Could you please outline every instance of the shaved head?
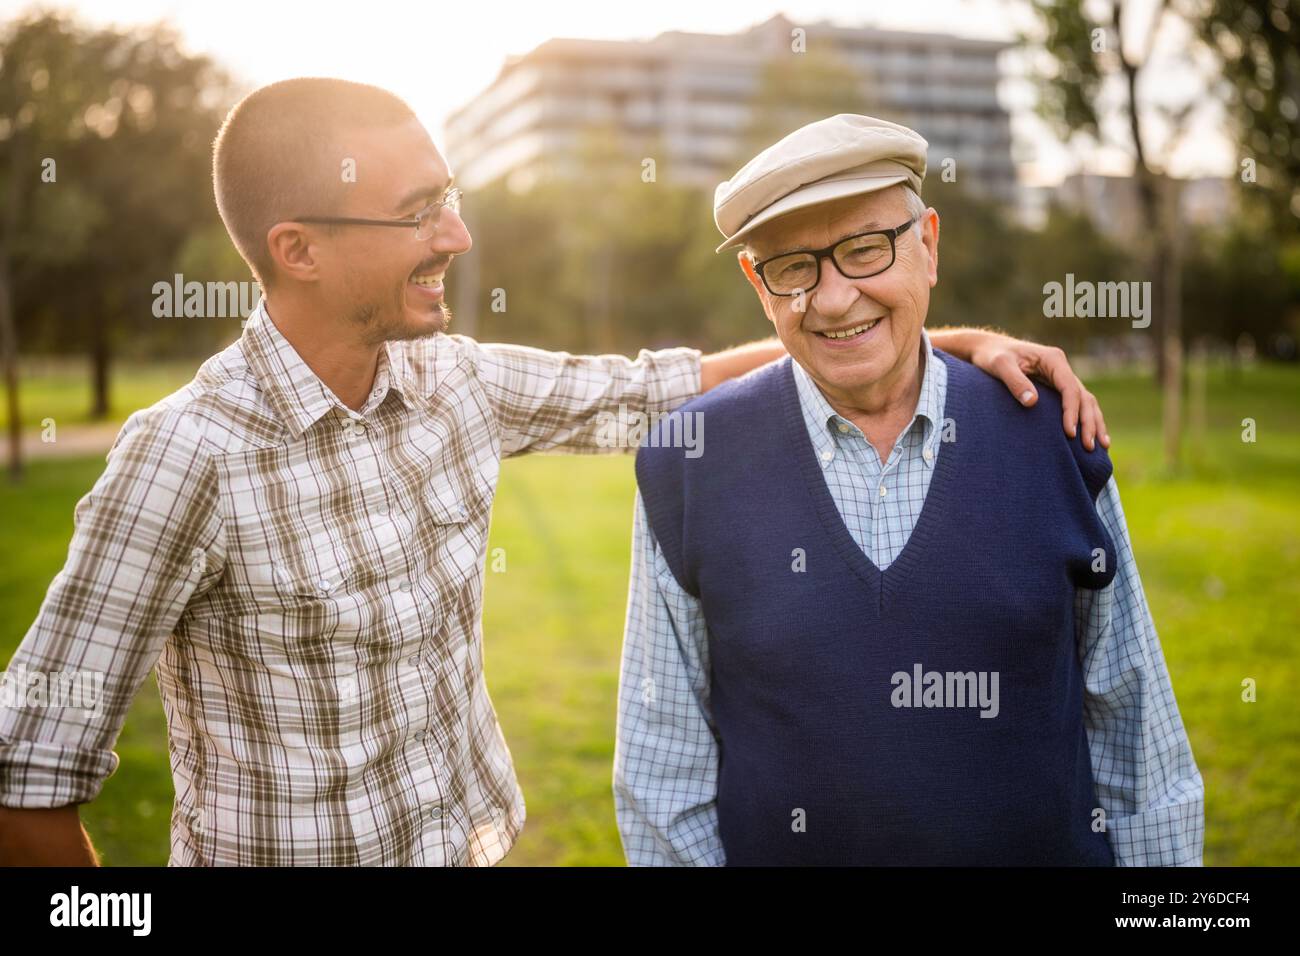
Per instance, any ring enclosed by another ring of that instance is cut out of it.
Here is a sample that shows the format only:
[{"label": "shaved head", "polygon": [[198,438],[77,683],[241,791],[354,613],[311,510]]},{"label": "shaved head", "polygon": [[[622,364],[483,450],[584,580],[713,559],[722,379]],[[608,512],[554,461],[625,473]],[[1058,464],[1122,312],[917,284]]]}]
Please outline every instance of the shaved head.
[{"label": "shaved head", "polygon": [[263,289],[269,288],[275,272],[267,246],[267,233],[275,224],[301,216],[334,214],[344,192],[343,163],[348,157],[348,135],[355,131],[396,126],[416,117],[402,98],[375,86],[330,78],[295,78],[263,86],[244,97],[228,114],[214,142],[213,171],[215,198],[222,220],[233,242]]}]

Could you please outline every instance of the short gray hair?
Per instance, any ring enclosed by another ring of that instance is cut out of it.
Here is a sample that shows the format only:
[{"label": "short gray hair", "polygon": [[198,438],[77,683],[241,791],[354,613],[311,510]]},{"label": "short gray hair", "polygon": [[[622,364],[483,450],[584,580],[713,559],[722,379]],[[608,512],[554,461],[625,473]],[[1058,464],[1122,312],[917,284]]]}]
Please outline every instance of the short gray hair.
[{"label": "short gray hair", "polygon": [[905,201],[909,215],[913,217],[915,221],[913,225],[919,228],[920,223],[926,213],[927,207],[925,202],[919,194],[906,185],[902,185],[905,195]]}]

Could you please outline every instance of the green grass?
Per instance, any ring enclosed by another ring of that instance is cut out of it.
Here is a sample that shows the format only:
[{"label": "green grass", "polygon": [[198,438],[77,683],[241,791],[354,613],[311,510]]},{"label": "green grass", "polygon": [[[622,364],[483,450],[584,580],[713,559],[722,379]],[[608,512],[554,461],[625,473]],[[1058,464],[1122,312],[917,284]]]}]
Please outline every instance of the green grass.
[{"label": "green grass", "polygon": [[[1220,372],[1211,376],[1208,419],[1195,466],[1172,478],[1159,467],[1159,405],[1150,383],[1134,379],[1093,383],[1107,413],[1118,477],[1146,589],[1193,747],[1207,786],[1206,863],[1220,865],[1300,865],[1300,735],[1292,693],[1300,674],[1300,512],[1294,500],[1300,472],[1300,369],[1260,368],[1233,382]],[[506,571],[487,575],[484,631],[487,677],[528,803],[528,824],[506,864],[614,865],[622,862],[610,792],[618,660],[625,603],[633,486],[630,458],[570,458],[555,456],[508,461],[503,469],[489,548],[505,548]],[[0,488],[0,660],[7,660],[32,618],[66,551],[73,505],[102,469],[102,459],[34,462],[25,486]],[[166,755],[166,734],[156,688],[149,681],[132,709],[117,748],[123,763],[95,803],[82,808],[87,827],[109,864],[164,864],[172,790]],[[1257,442],[1241,441],[1242,418],[1257,422]],[[1240,699],[1246,677],[1258,684],[1255,704]]]},{"label": "green grass", "polygon": [[[20,419],[26,428],[39,428],[44,419],[53,418],[58,427],[88,423],[93,395],[88,362],[58,359],[26,361],[20,370]],[[203,360],[173,360],[162,362],[134,362],[115,365],[110,376],[110,407],[107,420],[122,421],[134,410],[148,406],[190,381]],[[0,431],[8,427],[9,416],[6,402],[0,402]]]}]

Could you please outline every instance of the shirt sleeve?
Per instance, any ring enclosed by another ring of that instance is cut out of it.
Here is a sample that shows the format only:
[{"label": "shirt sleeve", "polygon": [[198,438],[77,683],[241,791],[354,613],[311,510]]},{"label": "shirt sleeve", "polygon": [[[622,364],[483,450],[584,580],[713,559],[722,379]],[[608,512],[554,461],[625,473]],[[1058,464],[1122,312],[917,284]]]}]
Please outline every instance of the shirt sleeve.
[{"label": "shirt sleeve", "polygon": [[1098,499],[1098,511],[1115,545],[1118,566],[1112,583],[1099,591],[1079,589],[1075,598],[1084,681],[1084,714],[1097,798],[1105,814],[1106,831],[1118,866],[1201,866],[1204,832],[1204,787],[1180,716],[1163,653],[1140,580],[1116,484],[1113,476]]},{"label": "shirt sleeve", "polygon": [[709,709],[709,675],[707,628],[699,602],[678,585],[656,544],[639,493],[636,502],[630,594],[621,664],[614,771],[615,811],[627,861],[630,866],[721,866],[726,862],[718,830],[716,802],[719,749]]},{"label": "shirt sleeve", "polygon": [[119,763],[113,748],[130,704],[190,599],[218,579],[224,560],[214,467],[193,425],[173,410],[152,410],[133,415],[119,434],[102,475],[75,507],[73,535],[64,567],[53,580],[36,617],[10,662],[0,700],[0,805],[13,808],[51,808],[93,800]]},{"label": "shirt sleeve", "polygon": [[701,392],[701,351],[691,348],[640,351],[635,361],[619,355],[579,356],[508,344],[482,344],[458,335],[488,396],[489,403],[502,431],[502,453],[506,456],[553,449],[582,453],[636,449],[640,438],[628,439],[629,426],[643,434],[648,424]]}]

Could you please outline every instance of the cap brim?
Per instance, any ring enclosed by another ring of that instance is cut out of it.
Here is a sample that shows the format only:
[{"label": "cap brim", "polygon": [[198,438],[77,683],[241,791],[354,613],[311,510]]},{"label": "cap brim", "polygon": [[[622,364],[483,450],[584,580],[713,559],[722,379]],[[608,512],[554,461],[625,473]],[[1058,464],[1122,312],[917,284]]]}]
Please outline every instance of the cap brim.
[{"label": "cap brim", "polygon": [[768,222],[787,213],[824,202],[849,196],[866,194],[908,181],[908,177],[903,175],[871,177],[814,183],[802,187],[781,198],[748,221],[740,230],[715,249],[715,253],[741,245],[750,232]]}]

